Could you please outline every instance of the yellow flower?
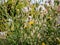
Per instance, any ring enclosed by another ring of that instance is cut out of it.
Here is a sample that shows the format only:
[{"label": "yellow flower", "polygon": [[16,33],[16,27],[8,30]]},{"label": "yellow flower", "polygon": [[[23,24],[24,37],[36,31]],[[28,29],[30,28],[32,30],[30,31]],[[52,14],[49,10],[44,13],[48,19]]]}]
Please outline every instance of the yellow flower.
[{"label": "yellow flower", "polygon": [[24,24],[24,28],[32,27],[30,26],[35,22],[33,21],[29,21],[28,23]]},{"label": "yellow flower", "polygon": [[44,41],[43,43],[42,41],[42,45],[45,45]]},{"label": "yellow flower", "polygon": [[35,22],[33,21],[31,21],[30,20],[29,25],[31,25]]}]

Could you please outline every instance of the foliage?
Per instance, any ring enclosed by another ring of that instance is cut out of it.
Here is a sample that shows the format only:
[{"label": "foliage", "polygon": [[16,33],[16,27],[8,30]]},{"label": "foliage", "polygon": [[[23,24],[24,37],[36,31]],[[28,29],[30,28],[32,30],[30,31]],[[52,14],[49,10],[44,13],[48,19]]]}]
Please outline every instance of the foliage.
[{"label": "foliage", "polygon": [[[11,1],[13,0],[9,0],[8,2],[0,5],[0,31],[7,31],[7,35],[6,39],[2,40],[4,39],[1,40],[0,38],[0,45],[60,45],[60,30],[59,23],[58,25],[56,21],[59,14],[56,10],[56,8],[51,8],[53,7],[44,5],[48,12],[47,14],[46,11],[43,10],[42,12],[41,9],[39,11],[35,9],[39,6],[39,4],[35,4],[29,5],[31,4],[27,3],[27,0],[22,1],[20,0],[13,1],[15,0]],[[28,6],[32,9],[30,11],[26,12],[23,11],[25,10],[21,10],[25,7],[27,6],[28,8]]]}]

